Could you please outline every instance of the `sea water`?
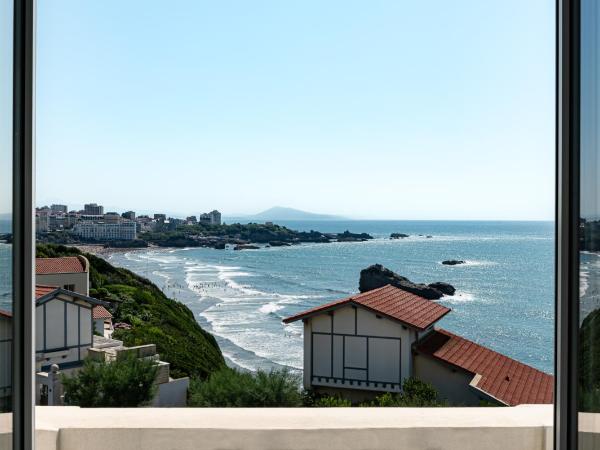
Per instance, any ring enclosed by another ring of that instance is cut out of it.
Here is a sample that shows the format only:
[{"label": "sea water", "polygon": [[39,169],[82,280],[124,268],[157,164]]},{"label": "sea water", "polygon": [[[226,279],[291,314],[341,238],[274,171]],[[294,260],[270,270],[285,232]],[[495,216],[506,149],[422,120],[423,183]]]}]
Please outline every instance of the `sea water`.
[{"label": "sea water", "polygon": [[[317,230],[323,232],[367,232],[376,239],[364,242],[312,244],[233,251],[200,248],[143,250],[111,254],[109,261],[118,266],[125,267],[154,281],[169,296],[185,303],[193,312],[200,325],[215,335],[224,354],[230,363],[249,369],[280,367],[302,368],[302,323],[283,325],[282,319],[305,309],[357,293],[360,270],[376,262],[416,282],[429,283],[442,280],[457,288],[456,295],[443,297],[439,302],[453,310],[438,325],[493,349],[550,373],[553,369],[554,297],[554,226],[552,222],[362,221],[321,221],[317,222],[277,222],[297,230]],[[466,260],[465,265],[449,266],[440,264],[445,259]],[[392,232],[410,234],[406,239],[389,240]]]}]

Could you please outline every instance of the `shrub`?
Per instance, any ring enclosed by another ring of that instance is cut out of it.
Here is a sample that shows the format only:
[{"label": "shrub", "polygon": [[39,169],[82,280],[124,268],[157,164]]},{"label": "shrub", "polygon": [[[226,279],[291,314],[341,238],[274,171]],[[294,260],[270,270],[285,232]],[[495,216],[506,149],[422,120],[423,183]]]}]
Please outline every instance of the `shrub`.
[{"label": "shrub", "polygon": [[224,368],[214,373],[205,381],[194,379],[190,385],[189,406],[202,407],[289,407],[302,406],[302,394],[300,390],[300,379],[298,375],[292,373],[287,370],[259,371],[255,373],[241,371],[229,368]]},{"label": "shrub", "polygon": [[444,406],[443,402],[438,401],[438,396],[437,392],[433,386],[418,379],[414,378],[408,378],[404,380],[402,387],[402,392],[397,394],[387,393],[378,396],[372,401],[361,404],[361,406],[386,407],[423,407]]},{"label": "shrub", "polygon": [[318,407],[351,407],[352,405],[351,401],[347,399],[337,396],[324,396],[317,399],[313,402],[313,406]]},{"label": "shrub", "polygon": [[151,361],[130,356],[110,363],[93,361],[88,358],[84,363],[83,368],[72,376],[63,375],[61,380],[65,391],[65,404],[86,407],[136,407],[149,403],[154,396],[155,390],[154,382],[158,367]]}]

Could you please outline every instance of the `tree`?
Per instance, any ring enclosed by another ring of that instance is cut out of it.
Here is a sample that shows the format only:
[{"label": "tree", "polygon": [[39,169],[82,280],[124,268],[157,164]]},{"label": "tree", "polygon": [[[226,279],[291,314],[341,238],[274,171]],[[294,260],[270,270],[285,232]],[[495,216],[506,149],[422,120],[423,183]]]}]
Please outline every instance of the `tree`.
[{"label": "tree", "polygon": [[139,359],[131,355],[113,362],[100,362],[86,359],[83,368],[71,376],[63,375],[61,380],[63,384],[65,393],[65,404],[86,407],[135,407],[147,404],[151,401],[155,393],[155,387],[154,383],[158,369],[154,361]]}]

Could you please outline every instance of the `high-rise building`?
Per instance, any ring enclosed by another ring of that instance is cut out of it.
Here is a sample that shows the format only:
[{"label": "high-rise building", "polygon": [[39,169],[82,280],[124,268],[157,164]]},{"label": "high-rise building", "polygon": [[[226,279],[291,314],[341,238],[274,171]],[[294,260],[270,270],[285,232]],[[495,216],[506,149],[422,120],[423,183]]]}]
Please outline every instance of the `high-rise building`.
[{"label": "high-rise building", "polygon": [[47,233],[49,230],[49,215],[45,214],[36,214],[35,219],[36,234],[37,233]]},{"label": "high-rise building", "polygon": [[104,215],[104,207],[95,203],[91,203],[89,204],[85,204],[84,207],[84,214],[87,215]]},{"label": "high-rise building", "polygon": [[122,217],[129,220],[135,220],[136,218],[136,213],[133,211],[127,211],[122,213]]},{"label": "high-rise building", "polygon": [[118,223],[122,221],[124,219],[116,212],[106,212],[103,217],[103,221],[107,223]]},{"label": "high-rise building", "polygon": [[214,210],[208,213],[204,213],[199,216],[199,221],[201,224],[208,225],[221,225],[221,214],[218,210]]},{"label": "high-rise building", "polygon": [[166,214],[154,214],[154,220],[161,221],[163,222],[167,220]]},{"label": "high-rise building", "polygon": [[65,215],[68,211],[68,209],[67,205],[57,204],[52,204],[50,208],[53,213],[65,213]]}]

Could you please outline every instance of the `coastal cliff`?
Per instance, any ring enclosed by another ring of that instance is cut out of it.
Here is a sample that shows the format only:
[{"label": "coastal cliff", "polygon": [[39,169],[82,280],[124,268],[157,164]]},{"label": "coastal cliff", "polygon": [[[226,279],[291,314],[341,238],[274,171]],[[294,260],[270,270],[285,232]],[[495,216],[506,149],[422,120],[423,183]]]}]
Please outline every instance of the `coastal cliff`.
[{"label": "coastal cliff", "polygon": [[164,360],[171,364],[171,373],[174,378],[186,376],[204,378],[225,366],[224,358],[214,337],[200,327],[189,308],[180,302],[169,298],[152,282],[126,269],[115,267],[103,259],[87,253],[82,253],[76,248],[59,245],[37,245],[37,257],[50,257],[71,256],[83,254],[90,261],[90,296],[111,302],[111,311],[114,317],[113,322],[126,324],[123,328],[115,331],[114,337],[124,341],[125,345],[132,346],[152,343],[156,344],[158,352]]}]

